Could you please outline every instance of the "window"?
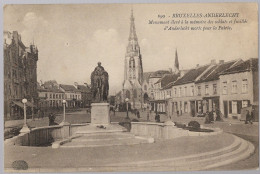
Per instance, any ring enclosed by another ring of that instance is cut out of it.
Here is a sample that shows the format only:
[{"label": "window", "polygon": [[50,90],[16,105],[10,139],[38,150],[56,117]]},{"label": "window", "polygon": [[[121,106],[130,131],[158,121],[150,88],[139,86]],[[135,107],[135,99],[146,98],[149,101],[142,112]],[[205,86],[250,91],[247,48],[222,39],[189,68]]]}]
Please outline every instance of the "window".
[{"label": "window", "polygon": [[232,81],[232,91],[231,89],[232,93],[237,93],[237,81]]},{"label": "window", "polygon": [[222,93],[224,94],[228,94],[227,87],[227,82],[223,82],[222,86],[223,84],[223,89]]},{"label": "window", "polygon": [[51,97],[49,98],[52,98],[52,94],[48,95]]},{"label": "window", "polygon": [[182,89],[183,88],[179,87],[179,97],[183,96],[182,95]]},{"label": "window", "polygon": [[177,97],[177,88],[174,88],[174,96]]},{"label": "window", "polygon": [[194,86],[191,86],[191,96],[194,96]]},{"label": "window", "polygon": [[135,63],[134,58],[131,57],[129,63],[129,68],[135,68]]},{"label": "window", "polygon": [[243,79],[242,82],[242,93],[247,93],[248,91],[248,83],[247,79]]},{"label": "window", "polygon": [[198,96],[202,95],[201,94],[201,86],[198,86]]},{"label": "window", "polygon": [[187,96],[187,87],[184,87],[184,96]]},{"label": "window", "polygon": [[55,99],[55,94],[53,94],[53,99]]},{"label": "window", "polygon": [[209,86],[207,85],[205,85],[205,95],[209,95]]},{"label": "window", "polygon": [[46,92],[45,94],[45,98],[48,98],[48,96]]},{"label": "window", "polygon": [[213,94],[217,94],[217,84],[213,84]]}]

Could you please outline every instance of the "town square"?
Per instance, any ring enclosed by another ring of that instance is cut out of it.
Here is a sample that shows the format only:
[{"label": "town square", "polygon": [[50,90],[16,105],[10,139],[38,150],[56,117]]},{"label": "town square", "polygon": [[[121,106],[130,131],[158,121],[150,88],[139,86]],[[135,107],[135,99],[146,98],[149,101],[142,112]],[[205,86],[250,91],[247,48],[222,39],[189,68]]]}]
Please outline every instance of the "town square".
[{"label": "town square", "polygon": [[257,3],[233,3],[229,6],[225,3],[207,4],[173,3],[167,4],[29,4],[9,4],[4,6],[3,56],[4,74],[4,109],[3,113],[4,131],[4,172],[119,172],[188,171],[259,170],[259,123],[258,28]]}]

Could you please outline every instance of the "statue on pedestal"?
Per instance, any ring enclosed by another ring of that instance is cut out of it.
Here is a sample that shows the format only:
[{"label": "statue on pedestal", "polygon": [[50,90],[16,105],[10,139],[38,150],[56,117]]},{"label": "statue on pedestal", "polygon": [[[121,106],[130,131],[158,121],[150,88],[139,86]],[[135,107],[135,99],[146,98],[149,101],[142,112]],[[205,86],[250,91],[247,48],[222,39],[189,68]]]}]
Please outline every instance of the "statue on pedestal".
[{"label": "statue on pedestal", "polygon": [[108,73],[103,69],[105,68],[101,66],[101,62],[98,62],[98,66],[95,69],[91,74],[91,86],[92,96],[93,102],[98,103],[107,102],[108,96],[109,87],[108,78],[109,78]]}]

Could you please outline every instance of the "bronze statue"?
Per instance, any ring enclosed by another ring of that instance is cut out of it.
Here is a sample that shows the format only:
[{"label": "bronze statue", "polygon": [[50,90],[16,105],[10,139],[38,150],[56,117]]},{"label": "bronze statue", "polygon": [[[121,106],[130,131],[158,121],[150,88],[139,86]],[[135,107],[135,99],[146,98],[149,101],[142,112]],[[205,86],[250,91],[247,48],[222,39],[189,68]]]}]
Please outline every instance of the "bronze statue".
[{"label": "bronze statue", "polygon": [[102,102],[107,102],[109,86],[108,79],[109,78],[108,74],[101,65],[101,62],[98,62],[98,66],[95,69],[91,74],[91,87],[93,102],[99,103]]}]

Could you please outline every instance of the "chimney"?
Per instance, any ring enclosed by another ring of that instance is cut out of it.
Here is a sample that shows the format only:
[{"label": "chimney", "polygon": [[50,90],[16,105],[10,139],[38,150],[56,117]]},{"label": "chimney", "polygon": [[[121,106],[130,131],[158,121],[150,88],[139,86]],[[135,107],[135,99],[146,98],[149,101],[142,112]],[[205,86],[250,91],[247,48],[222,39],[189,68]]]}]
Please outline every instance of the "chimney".
[{"label": "chimney", "polygon": [[224,62],[224,60],[219,60],[219,64],[223,64]]},{"label": "chimney", "polygon": [[211,65],[215,65],[216,64],[216,60],[214,59],[211,60]]}]

